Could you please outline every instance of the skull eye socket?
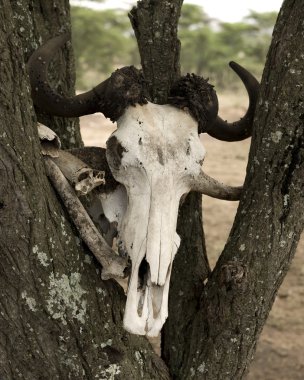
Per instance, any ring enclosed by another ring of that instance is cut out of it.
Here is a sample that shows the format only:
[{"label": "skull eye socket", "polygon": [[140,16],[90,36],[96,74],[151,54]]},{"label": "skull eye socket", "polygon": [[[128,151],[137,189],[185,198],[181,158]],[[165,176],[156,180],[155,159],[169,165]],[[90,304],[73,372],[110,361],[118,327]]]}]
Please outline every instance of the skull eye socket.
[{"label": "skull eye socket", "polygon": [[121,162],[123,155],[124,152],[127,152],[127,149],[123,147],[119,141],[116,136],[113,136],[108,139],[107,143],[107,150],[110,156],[111,164],[114,168],[118,169],[121,165]]}]

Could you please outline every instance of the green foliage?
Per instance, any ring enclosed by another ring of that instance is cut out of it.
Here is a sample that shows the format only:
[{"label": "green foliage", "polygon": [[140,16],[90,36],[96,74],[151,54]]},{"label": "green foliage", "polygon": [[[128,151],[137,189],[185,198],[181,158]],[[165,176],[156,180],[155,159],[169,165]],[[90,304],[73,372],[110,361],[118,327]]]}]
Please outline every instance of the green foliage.
[{"label": "green foliage", "polygon": [[119,10],[112,10],[96,11],[91,9],[80,7],[72,7],[71,13],[72,19],[73,43],[75,51],[77,77],[78,81],[77,86],[83,89],[90,87],[98,75],[100,81],[111,74],[117,68],[139,62],[136,41],[126,13]]},{"label": "green foliage", "polygon": [[211,20],[199,6],[185,4],[182,9],[181,21],[179,29],[179,33],[182,45],[181,56],[182,72],[194,72],[205,77],[209,77],[212,83],[221,88],[225,87],[238,86],[235,75],[228,66],[229,61],[234,60],[244,66],[260,79],[262,72],[271,38],[272,30],[276,20],[276,12],[259,13],[252,11],[242,22],[232,23],[222,23],[215,20]]},{"label": "green foliage", "polygon": [[[185,4],[182,9],[182,13],[179,25],[179,35],[182,43],[181,58],[182,72],[194,72],[205,77],[209,77],[211,82],[218,87],[238,86],[239,82],[232,71],[228,67],[228,62],[234,60],[250,70],[259,78],[262,72],[271,38],[272,30],[277,16],[275,12],[260,13],[253,11],[241,22],[233,23],[222,23],[209,17],[199,5]],[[136,41],[126,12],[121,10],[111,10],[97,11],[81,7],[72,7],[73,41],[75,50],[78,82],[77,87],[83,89],[91,87],[95,85],[113,72],[116,68],[133,64],[139,67],[140,61]]]}]

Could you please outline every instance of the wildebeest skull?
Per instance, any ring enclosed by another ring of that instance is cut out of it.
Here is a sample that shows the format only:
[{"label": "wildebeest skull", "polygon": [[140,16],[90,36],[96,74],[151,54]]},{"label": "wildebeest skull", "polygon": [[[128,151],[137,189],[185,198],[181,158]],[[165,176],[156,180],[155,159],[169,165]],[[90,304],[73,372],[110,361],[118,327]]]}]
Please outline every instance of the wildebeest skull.
[{"label": "wildebeest skull", "polygon": [[180,240],[176,232],[178,210],[181,199],[192,190],[218,198],[229,200],[239,200],[241,188],[225,186],[208,176],[201,170],[205,151],[198,134],[205,131],[214,137],[228,141],[240,140],[250,136],[254,111],[258,92],[258,83],[246,70],[233,62],[231,66],[242,79],[248,91],[250,102],[246,116],[238,122],[229,124],[218,117],[218,106],[215,91],[204,79],[194,75],[181,78],[172,88],[169,100],[171,104],[159,105],[148,102],[145,97],[144,81],[141,73],[133,67],[119,69],[108,79],[87,93],[70,98],[65,98],[52,90],[47,81],[47,65],[55,51],[66,42],[68,36],[61,36],[53,39],[34,53],[29,62],[29,71],[32,87],[32,95],[36,106],[46,112],[54,115],[70,117],[99,112],[117,122],[117,130],[108,138],[106,156],[111,172],[117,182],[110,191],[100,197],[103,212],[109,223],[116,223],[120,249],[128,253],[132,263],[124,320],[124,327],[132,333],[151,336],[156,336],[160,331],[168,315],[168,293],[173,260],[179,246]]}]

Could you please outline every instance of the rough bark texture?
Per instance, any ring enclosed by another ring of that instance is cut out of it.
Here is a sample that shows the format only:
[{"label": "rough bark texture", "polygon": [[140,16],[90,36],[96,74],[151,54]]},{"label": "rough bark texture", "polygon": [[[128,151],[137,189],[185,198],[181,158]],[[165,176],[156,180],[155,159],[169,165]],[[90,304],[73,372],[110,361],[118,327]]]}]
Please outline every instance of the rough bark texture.
[{"label": "rough bark texture", "polygon": [[[15,12],[16,3],[5,0],[0,0],[0,49],[1,53],[0,68],[0,179],[0,378],[5,380],[26,379],[30,380],[69,379],[168,379],[167,371],[163,363],[153,352],[146,339],[127,334],[122,327],[122,319],[125,297],[121,288],[112,281],[101,281],[99,267],[90,253],[86,252],[70,223],[47,179],[43,165],[24,61],[21,53],[27,43],[19,37],[20,19]],[[23,8],[27,22],[33,16],[26,1],[19,0],[18,4]],[[66,2],[57,3],[56,13],[67,12]],[[43,12],[46,6],[42,4],[35,12]],[[36,19],[43,19],[43,15],[35,15]]]},{"label": "rough bark texture", "polygon": [[[10,2],[14,16],[15,29],[21,42],[20,54],[23,51],[24,61],[26,63],[33,52],[47,40],[62,33],[71,31],[69,0],[56,0],[52,1],[36,0],[23,0],[21,1],[12,1]],[[74,93],[75,74],[74,61],[71,44],[67,44],[65,49],[55,56],[49,74],[49,80],[53,87],[64,94],[73,95]],[[78,119],[66,119],[57,117],[53,117],[45,114],[37,114],[37,117],[40,122],[50,127],[60,136],[63,148],[69,148],[78,147],[83,145],[80,132]]]},{"label": "rough bark texture", "polygon": [[303,69],[304,31],[303,19],[304,9],[300,0],[286,0],[280,12],[262,81],[261,96],[256,115],[255,127],[247,172],[246,186],[228,242],[200,297],[198,309],[188,331],[186,355],[182,357],[175,354],[175,346],[167,347],[166,356],[173,379],[218,379],[222,380],[243,379],[255,351],[256,343],[270,310],[279,287],[289,267],[304,225],[304,204],[303,199],[304,179],[304,102],[304,73]]},{"label": "rough bark texture", "polygon": [[129,15],[138,43],[142,66],[148,89],[148,96],[155,104],[165,104],[167,101],[168,94],[173,82],[180,76],[179,55],[180,57],[180,43],[177,37],[177,33],[178,21],[183,0],[163,1],[144,0],[138,1],[137,6],[133,8]]}]

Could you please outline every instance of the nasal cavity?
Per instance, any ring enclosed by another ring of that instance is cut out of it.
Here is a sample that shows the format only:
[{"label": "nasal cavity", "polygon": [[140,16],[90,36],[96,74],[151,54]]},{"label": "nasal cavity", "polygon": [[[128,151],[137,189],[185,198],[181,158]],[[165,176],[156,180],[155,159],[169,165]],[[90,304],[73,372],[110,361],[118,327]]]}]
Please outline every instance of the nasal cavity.
[{"label": "nasal cavity", "polygon": [[145,257],[144,257],[140,265],[138,273],[138,289],[137,289],[139,297],[138,301],[137,310],[138,316],[141,317],[142,315],[144,302],[148,275],[150,268],[149,263],[147,262]]},{"label": "nasal cavity", "polygon": [[144,257],[139,267],[138,276],[138,287],[139,289],[143,289],[146,285],[147,280],[147,276],[150,270],[150,266],[145,257]]}]

